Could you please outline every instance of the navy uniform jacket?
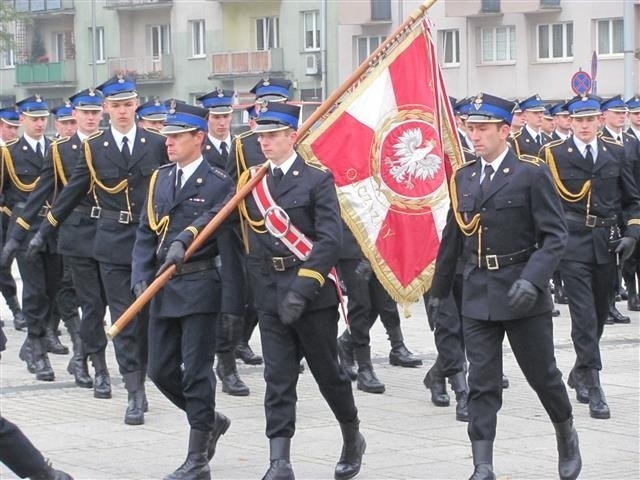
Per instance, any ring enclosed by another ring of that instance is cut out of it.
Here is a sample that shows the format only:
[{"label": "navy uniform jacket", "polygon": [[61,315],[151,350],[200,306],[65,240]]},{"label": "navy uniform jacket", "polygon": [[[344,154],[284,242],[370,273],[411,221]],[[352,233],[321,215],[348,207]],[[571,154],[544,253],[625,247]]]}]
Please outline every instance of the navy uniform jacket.
[{"label": "navy uniform jacket", "polygon": [[[571,195],[580,192],[586,181],[591,180],[591,188],[589,214],[606,220],[620,216],[626,226],[626,234],[637,239],[640,237],[640,198],[634,177],[632,163],[625,160],[623,145],[606,138],[597,138],[598,150],[595,165],[588,163],[576,146],[572,136],[564,141],[554,142],[544,147],[543,158],[550,165],[557,188],[562,196],[564,187]],[[609,227],[599,227],[593,228],[586,225],[588,194],[581,199],[573,202],[562,199],[563,208],[568,215],[579,217],[579,220],[567,219],[569,230],[569,240],[564,259],[579,262],[605,264],[614,261],[614,256],[609,253],[608,243],[611,233]]]},{"label": "navy uniform jacket", "polygon": [[[247,131],[235,137],[233,141],[225,171],[231,175],[236,182],[240,174],[246,169],[255,166],[260,166],[267,160],[263,153],[258,140],[258,135],[250,131]],[[240,157],[242,154],[244,165]],[[240,171],[238,171],[238,165],[240,165]]]},{"label": "navy uniform jacket", "polygon": [[[76,133],[72,136],[60,138],[53,142],[47,152],[46,160],[35,189],[29,196],[25,206],[20,216],[23,221],[18,221],[19,228],[14,229],[13,237],[20,242],[26,244],[27,226],[30,232],[37,231],[42,219],[41,214],[43,208],[55,202],[56,197],[68,182],[82,152],[82,142]],[[88,192],[79,205],[58,229],[57,250],[59,254],[83,257],[92,257],[96,226],[96,220],[90,217],[91,208],[95,205],[92,195]]]},{"label": "navy uniform jacket", "polygon": [[[205,159],[211,166],[216,167],[224,171],[227,165],[228,159],[223,157],[223,156],[213,144],[207,135],[203,146],[202,153]],[[227,145],[227,151],[230,152],[231,145]]]},{"label": "navy uniform jacket", "polygon": [[[294,255],[282,242],[267,232],[253,235],[250,242],[250,254],[261,261],[257,261],[251,276],[256,282],[254,286],[255,306],[257,310],[274,314],[278,314],[278,304],[289,290],[297,292],[309,301],[307,308],[309,311],[337,305],[338,299],[335,284],[326,277],[330,270],[336,265],[339,258],[342,240],[343,228],[333,177],[330,172],[306,163],[298,156],[288,172],[280,181],[276,189],[269,188],[276,203],[285,210],[293,224],[315,244],[307,260],[282,272],[274,271],[272,257],[287,257]],[[245,200],[252,219],[263,219],[251,195]],[[271,173],[267,174],[271,186]]]},{"label": "navy uniform jacket", "polygon": [[[520,131],[510,136],[509,141],[513,147],[515,152],[519,156],[523,155],[538,156],[542,147],[538,144],[525,127],[523,127]],[[540,131],[541,141],[543,146],[552,141],[552,137]]]},{"label": "navy uniform jacket", "polygon": [[[31,147],[25,138],[22,136],[7,145],[9,156],[7,164],[3,163],[2,186],[2,193],[4,197],[4,205],[12,211],[10,222],[7,235],[11,236],[15,228],[16,219],[20,216],[25,203],[31,192],[24,190],[24,185],[28,185],[32,188],[35,187],[42,169],[47,162],[42,160]],[[15,173],[19,182],[24,184],[22,187],[11,179],[8,171],[9,167],[8,163],[10,163],[10,167]],[[27,230],[31,230],[34,234],[41,222],[35,222],[31,229],[27,224]],[[45,137],[45,150],[42,155],[45,155],[51,144],[51,141]],[[49,245],[49,249],[55,249],[55,241],[50,238]]]},{"label": "navy uniform jacket", "polygon": [[[631,133],[622,132],[621,137],[624,148],[626,161],[631,163],[637,185],[640,189],[640,141]],[[601,132],[601,137],[612,139],[616,139],[606,127]]]},{"label": "navy uniform jacket", "polygon": [[[164,137],[151,131],[137,128],[130,164],[126,163],[109,129],[94,135],[85,141],[90,151],[90,159],[86,154],[83,146],[80,159],[72,173],[70,181],[60,194],[47,217],[48,222],[43,222],[41,229],[45,235],[68,217],[74,208],[80,204],[93,186],[98,206],[102,209],[97,222],[97,230],[93,247],[93,256],[97,261],[129,266],[140,213],[144,204],[151,175],[159,166],[168,162]],[[120,191],[111,193],[106,189],[115,189]],[[89,163],[95,174],[95,178],[90,170]]]},{"label": "navy uniform jacket", "polygon": [[[495,174],[486,198],[482,198],[480,187],[481,161],[467,162],[455,172],[456,196],[451,207],[468,223],[476,214],[480,215],[482,255],[506,255],[532,248],[531,256],[526,261],[504,266],[494,270],[478,267],[477,257],[479,236],[477,232],[469,236],[465,236],[450,211],[444,232],[430,295],[443,299],[450,293],[456,272],[456,257],[464,256],[462,299],[462,315],[473,319],[502,321],[544,314],[552,310],[553,304],[548,288],[548,282],[560,261],[567,241],[567,229],[561,205],[547,167],[543,162],[518,159],[510,148],[499,169]],[[514,282],[521,278],[526,279],[534,284],[540,292],[534,306],[524,314],[518,314],[509,307],[506,295]]]},{"label": "navy uniform jacket", "polygon": [[[234,187],[231,180],[225,173],[203,161],[179,191],[174,202],[173,197],[176,167],[172,165],[162,166],[152,180],[152,184],[138,230],[133,253],[131,288],[141,281],[151,283],[159,266],[164,262],[168,248],[172,241],[179,240],[186,246],[190,245],[194,237],[220,209],[233,192]],[[243,280],[240,243],[230,223],[226,222],[189,259],[183,266],[184,271],[201,264],[194,272],[177,274],[160,290],[152,300],[150,313],[155,317],[182,317],[190,314],[223,312],[239,315],[243,313],[243,289]],[[166,231],[157,228],[163,217],[168,217],[169,223]],[[216,269],[216,258],[219,254],[221,267]]]}]

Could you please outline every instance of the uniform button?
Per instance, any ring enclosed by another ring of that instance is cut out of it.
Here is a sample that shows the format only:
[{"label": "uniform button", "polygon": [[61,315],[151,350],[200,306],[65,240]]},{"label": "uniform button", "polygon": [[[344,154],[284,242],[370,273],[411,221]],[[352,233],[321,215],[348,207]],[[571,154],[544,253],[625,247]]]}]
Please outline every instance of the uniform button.
[{"label": "uniform button", "polygon": [[487,252],[491,252],[493,250],[489,247],[487,247],[486,250]]},{"label": "uniform button", "polygon": [[277,241],[273,244],[278,245],[280,245],[280,243],[281,242]]},{"label": "uniform button", "polygon": [[133,208],[136,204],[132,202],[131,205]]},{"label": "uniform button", "polygon": [[484,232],[488,231],[488,227],[483,227],[483,231],[486,231]]},{"label": "uniform button", "polygon": [[133,177],[133,173],[130,172],[128,175],[131,177],[132,175]]},{"label": "uniform button", "polygon": [[596,207],[599,205],[596,203],[594,203],[593,206]]},{"label": "uniform button", "polygon": [[486,210],[487,212],[487,208],[486,207],[482,207],[481,211],[485,212]]}]

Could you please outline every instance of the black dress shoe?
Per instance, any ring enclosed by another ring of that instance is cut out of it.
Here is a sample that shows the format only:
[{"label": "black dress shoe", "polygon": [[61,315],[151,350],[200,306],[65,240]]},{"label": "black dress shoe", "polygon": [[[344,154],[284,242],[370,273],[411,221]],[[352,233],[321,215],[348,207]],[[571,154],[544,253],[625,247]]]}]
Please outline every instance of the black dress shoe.
[{"label": "black dress shoe", "polygon": [[414,355],[405,345],[403,342],[399,345],[393,347],[389,354],[389,363],[394,366],[399,366],[408,368],[417,367],[422,365],[422,360]]},{"label": "black dress shoe", "polygon": [[235,357],[242,360],[245,364],[252,365],[259,365],[263,363],[263,360],[261,356],[254,353],[250,346],[247,342],[241,342],[234,348]]},{"label": "black dress shoe", "polygon": [[441,407],[446,407],[450,405],[450,398],[446,390],[445,378],[435,375],[432,368],[427,373],[423,381],[424,386],[431,392],[431,400],[434,405]]},{"label": "black dress shoe", "polygon": [[624,315],[620,312],[619,312],[615,306],[616,305],[612,305],[609,310],[609,315],[612,319],[613,317],[613,322],[619,324],[627,324],[631,322],[630,317]]},{"label": "black dress shoe", "polygon": [[637,293],[632,295],[630,294],[627,302],[628,310],[631,311],[640,311],[640,297]]},{"label": "black dress shoe", "polygon": [[385,392],[385,386],[377,377],[373,369],[367,367],[363,368],[361,367],[357,375],[357,389],[369,393],[380,394]]}]

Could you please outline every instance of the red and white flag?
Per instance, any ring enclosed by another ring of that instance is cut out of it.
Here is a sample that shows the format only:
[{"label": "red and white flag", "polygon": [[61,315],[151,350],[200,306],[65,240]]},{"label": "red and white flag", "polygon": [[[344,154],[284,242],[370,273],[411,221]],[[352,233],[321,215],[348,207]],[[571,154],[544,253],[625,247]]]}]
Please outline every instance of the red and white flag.
[{"label": "red and white flag", "polygon": [[395,300],[404,303],[417,300],[430,286],[441,236],[449,207],[448,178],[453,168],[462,163],[463,159],[454,118],[436,58],[436,51],[427,20],[422,18],[398,41],[342,100],[333,112],[297,146],[308,161],[318,161],[333,172],[344,219],[351,229],[380,281]]}]

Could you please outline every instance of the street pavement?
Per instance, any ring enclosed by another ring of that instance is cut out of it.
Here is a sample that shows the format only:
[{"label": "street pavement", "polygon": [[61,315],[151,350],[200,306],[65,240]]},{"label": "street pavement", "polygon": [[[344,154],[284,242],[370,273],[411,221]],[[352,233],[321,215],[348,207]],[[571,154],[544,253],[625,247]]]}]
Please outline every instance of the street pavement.
[{"label": "street pavement", "polygon": [[[146,383],[150,407],[143,426],[126,426],[123,421],[127,395],[119,376],[112,347],[107,351],[113,386],[113,399],[93,399],[92,391],[76,387],[66,369],[69,356],[49,355],[57,378],[54,382],[38,382],[18,358],[18,351],[26,333],[13,330],[10,312],[3,303],[0,310],[9,342],[0,362],[0,410],[3,416],[16,423],[55,466],[72,474],[76,480],[159,479],[179,466],[187,455],[188,427],[185,415],[166,400],[150,382]],[[424,360],[423,367],[410,369],[390,366],[388,362],[389,345],[383,328],[378,321],[372,330],[372,356],[377,375],[386,386],[385,394],[366,394],[353,387],[367,447],[359,479],[467,479],[473,471],[470,445],[465,424],[455,420],[455,403],[453,393],[451,407],[434,407],[422,382],[436,355],[432,334],[428,328],[422,303],[410,305],[411,316],[402,323],[406,345]],[[612,415],[608,421],[589,418],[588,406],[577,403],[573,390],[569,390],[583,459],[582,479],[640,479],[639,368],[640,313],[627,311],[625,302],[618,302],[619,309],[633,318],[631,324],[606,326],[601,345],[604,367],[601,377]],[[494,466],[498,479],[557,479],[557,459],[554,428],[531,388],[527,384],[505,340],[504,370],[512,385],[504,392],[494,450]],[[215,479],[261,479],[269,464],[268,441],[264,435],[263,384],[262,367],[239,365],[239,372],[252,391],[249,397],[232,397],[217,390],[217,408],[231,418],[231,428],[220,440],[211,468]],[[292,463],[297,479],[330,479],[340,454],[341,440],[339,427],[319,391],[308,368],[298,382],[297,431],[292,443]],[[555,319],[556,359],[565,379],[574,361],[567,305],[560,305],[561,316]],[[0,479],[18,478],[0,463]],[[260,352],[258,331],[250,344]],[[67,332],[61,340],[71,347]]]}]

